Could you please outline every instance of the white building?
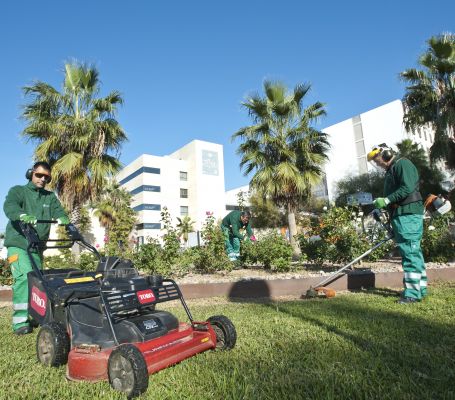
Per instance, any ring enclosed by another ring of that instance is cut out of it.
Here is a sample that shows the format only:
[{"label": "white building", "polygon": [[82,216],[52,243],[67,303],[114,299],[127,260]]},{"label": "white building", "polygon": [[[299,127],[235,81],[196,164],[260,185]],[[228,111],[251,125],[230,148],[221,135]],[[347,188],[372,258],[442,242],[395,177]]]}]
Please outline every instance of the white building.
[{"label": "white building", "polygon": [[331,147],[329,154],[329,161],[326,166],[327,187],[330,200],[334,200],[337,181],[350,175],[356,175],[365,173],[372,167],[367,163],[366,155],[374,145],[385,143],[392,147],[397,143],[407,138],[421,144],[427,151],[433,142],[434,137],[431,129],[420,129],[416,132],[407,132],[403,124],[404,111],[401,100],[396,100],[379,107],[323,129],[329,136]]},{"label": "white building", "polygon": [[144,154],[125,167],[117,176],[117,181],[133,195],[132,208],[138,212],[138,223],[136,233],[140,243],[148,237],[159,237],[161,233],[160,213],[166,206],[176,223],[175,218],[188,215],[195,222],[194,229],[200,231],[208,213],[212,213],[217,218],[222,218],[226,214],[223,149],[222,145],[198,140],[194,140],[168,156],[156,156]]},{"label": "white building", "polygon": [[240,209],[239,204],[239,197],[240,195],[243,199],[247,207],[249,204],[249,198],[250,196],[249,185],[245,185],[225,192],[225,213],[233,210]]}]

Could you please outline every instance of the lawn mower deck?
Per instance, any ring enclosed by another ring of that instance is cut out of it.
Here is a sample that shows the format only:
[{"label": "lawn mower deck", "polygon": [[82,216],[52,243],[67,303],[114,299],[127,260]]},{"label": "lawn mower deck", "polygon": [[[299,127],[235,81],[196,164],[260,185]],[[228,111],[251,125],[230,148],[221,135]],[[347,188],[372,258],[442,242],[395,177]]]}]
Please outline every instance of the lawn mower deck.
[{"label": "lawn mower deck", "polygon": [[[235,327],[227,317],[219,315],[200,322],[194,320],[179,288],[175,281],[155,275],[147,276],[140,275],[129,260],[124,260],[117,257],[101,257],[96,271],[86,272],[73,268],[41,271],[34,262],[30,252],[34,249],[42,250],[45,244],[36,239],[34,228],[22,223],[23,231],[29,242],[28,252],[34,269],[29,274],[29,314],[41,327],[37,337],[36,347],[38,360],[45,365],[56,366],[67,364],[67,377],[72,380],[98,381],[107,379],[114,389],[121,391],[131,398],[143,393],[148,388],[148,375],[209,349],[232,349],[236,341]],[[189,322],[181,322],[172,313],[156,309],[158,303],[179,300],[188,316]],[[68,229],[70,246],[77,241],[99,256],[91,245],[86,243],[75,227],[70,225]],[[69,246],[61,243],[56,248]]]}]

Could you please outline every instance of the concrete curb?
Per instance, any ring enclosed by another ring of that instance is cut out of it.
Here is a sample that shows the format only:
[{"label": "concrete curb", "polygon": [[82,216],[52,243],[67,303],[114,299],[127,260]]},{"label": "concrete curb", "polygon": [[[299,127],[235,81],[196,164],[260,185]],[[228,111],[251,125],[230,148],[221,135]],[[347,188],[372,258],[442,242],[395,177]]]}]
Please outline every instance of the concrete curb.
[{"label": "concrete curb", "polygon": [[[240,298],[256,298],[290,296],[299,296],[303,294],[312,286],[314,286],[321,281],[323,277],[317,277],[286,279],[264,280],[258,279],[244,280],[233,282],[209,283],[181,284],[180,288],[185,298],[190,299],[217,297]],[[375,273],[371,271],[353,271],[326,285],[338,291],[345,290],[352,290],[364,288],[381,288],[385,287],[394,288],[402,288],[403,272],[381,272]],[[455,267],[449,267],[438,269],[427,269],[428,278],[430,283],[433,281],[455,281]],[[7,302],[11,302],[12,296],[12,289],[0,289],[0,301]]]}]

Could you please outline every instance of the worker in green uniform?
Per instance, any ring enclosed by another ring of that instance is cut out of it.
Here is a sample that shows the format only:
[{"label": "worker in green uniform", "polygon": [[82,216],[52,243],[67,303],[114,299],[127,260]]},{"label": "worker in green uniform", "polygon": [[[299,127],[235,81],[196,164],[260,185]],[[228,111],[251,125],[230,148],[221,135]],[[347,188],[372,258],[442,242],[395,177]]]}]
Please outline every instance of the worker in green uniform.
[{"label": "worker in green uniform", "polygon": [[423,217],[424,209],[421,195],[419,191],[419,176],[415,165],[409,160],[394,153],[394,151],[384,143],[373,148],[367,155],[367,159],[386,171],[384,185],[384,197],[374,199],[375,208],[387,208],[391,216],[391,222],[394,233],[394,237],[402,257],[402,265],[404,272],[404,291],[402,297],[398,302],[402,304],[410,304],[420,301],[427,293],[427,278],[424,260],[420,244],[423,232]]},{"label": "worker in green uniform", "polygon": [[230,260],[235,262],[240,256],[240,242],[246,239],[253,241],[257,241],[253,233],[250,223],[251,215],[249,211],[242,211],[234,210],[224,217],[222,221],[221,228],[224,234],[226,251]]},{"label": "worker in green uniform", "polygon": [[[8,261],[13,275],[13,312],[12,325],[14,333],[21,335],[31,333],[33,329],[28,318],[28,285],[27,274],[33,269],[27,251],[28,243],[19,226],[20,221],[34,225],[40,239],[45,241],[49,238],[50,224],[36,224],[37,220],[46,220],[55,219],[61,225],[69,224],[69,219],[54,193],[46,190],[45,186],[51,179],[51,168],[47,162],[36,162],[32,169],[27,170],[26,177],[29,181],[26,185],[12,187],[8,193],[4,205],[4,211],[9,221],[7,225],[4,244],[7,248]],[[42,254],[34,252],[32,256],[37,266],[41,269]]]}]

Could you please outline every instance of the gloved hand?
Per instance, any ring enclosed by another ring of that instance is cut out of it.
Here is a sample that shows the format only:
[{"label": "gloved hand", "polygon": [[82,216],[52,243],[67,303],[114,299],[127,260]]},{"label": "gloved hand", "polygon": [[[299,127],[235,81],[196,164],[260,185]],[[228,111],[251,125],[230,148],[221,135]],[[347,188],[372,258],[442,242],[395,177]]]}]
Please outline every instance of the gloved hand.
[{"label": "gloved hand", "polygon": [[68,225],[70,222],[69,218],[67,216],[64,216],[57,218],[57,221],[59,225]]},{"label": "gloved hand", "polygon": [[250,237],[250,240],[253,242],[257,241],[256,237],[253,235]]},{"label": "gloved hand", "polygon": [[36,224],[37,220],[38,219],[34,216],[26,214],[21,214],[19,218],[20,220],[20,221],[34,225]]},{"label": "gloved hand", "polygon": [[373,203],[374,207],[380,209],[385,208],[390,202],[390,200],[389,199],[385,197],[386,198],[376,198]]}]

